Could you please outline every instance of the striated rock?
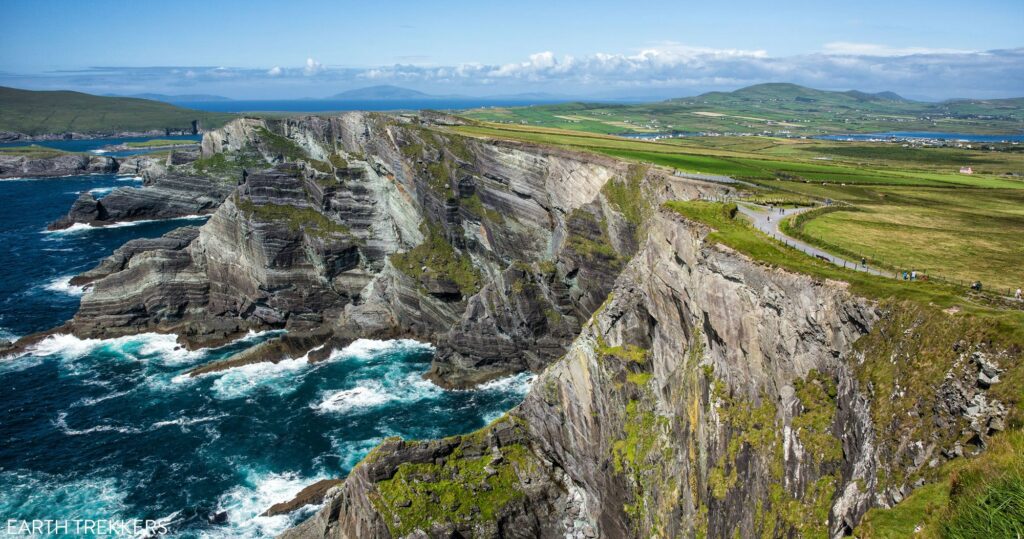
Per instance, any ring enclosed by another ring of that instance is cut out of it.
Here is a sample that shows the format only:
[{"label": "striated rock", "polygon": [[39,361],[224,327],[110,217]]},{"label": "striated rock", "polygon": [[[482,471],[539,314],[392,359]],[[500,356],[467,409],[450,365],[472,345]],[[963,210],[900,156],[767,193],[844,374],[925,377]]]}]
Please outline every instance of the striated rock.
[{"label": "striated rock", "polygon": [[261,516],[273,516],[286,514],[301,508],[307,505],[314,505],[322,503],[325,497],[332,488],[340,484],[343,481],[335,479],[324,479],[302,489],[292,500],[275,504],[266,510]]},{"label": "striated rock", "polygon": [[67,215],[49,225],[49,229],[56,230],[66,228],[78,223],[100,226],[121,222],[148,219],[164,219],[205,214],[213,212],[233,189],[233,185],[201,177],[171,174],[145,180],[144,187],[115,189],[98,201],[90,193],[82,193]]},{"label": "striated rock", "polygon": [[98,173],[114,173],[118,171],[118,164],[115,159],[103,156],[93,156],[81,154],[69,154],[43,158],[34,158],[24,155],[5,152],[0,155],[0,178],[7,178],[22,177],[26,178],[41,177],[54,177]]}]

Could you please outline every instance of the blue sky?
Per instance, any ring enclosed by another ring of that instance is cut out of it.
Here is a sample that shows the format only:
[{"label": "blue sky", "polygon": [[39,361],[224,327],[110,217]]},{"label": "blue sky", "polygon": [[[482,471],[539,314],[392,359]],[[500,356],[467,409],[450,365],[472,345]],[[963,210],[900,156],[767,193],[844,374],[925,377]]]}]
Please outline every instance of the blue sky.
[{"label": "blue sky", "polygon": [[395,84],[431,92],[482,95],[541,92],[588,96],[690,95],[712,89],[730,89],[758,82],[785,81],[832,89],[892,90],[914,97],[934,99],[960,96],[999,97],[1024,95],[1024,0],[927,1],[775,2],[736,0],[727,2],[485,1],[390,2],[177,0],[173,2],[6,0],[4,32],[0,33],[0,84],[37,89],[69,88],[98,93],[210,93],[239,98],[321,97],[347,89],[375,84]]}]

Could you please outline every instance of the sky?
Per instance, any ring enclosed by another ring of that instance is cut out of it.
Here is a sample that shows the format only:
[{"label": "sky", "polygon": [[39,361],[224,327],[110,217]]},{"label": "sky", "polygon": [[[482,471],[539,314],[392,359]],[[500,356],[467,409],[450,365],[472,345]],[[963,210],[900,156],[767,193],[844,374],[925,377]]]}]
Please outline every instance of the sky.
[{"label": "sky", "polygon": [[177,0],[169,2],[118,0],[4,0],[4,31],[0,33],[0,85],[32,89],[70,89],[100,94],[115,93],[215,94],[238,99],[284,99],[329,96],[345,90],[380,84],[391,84],[438,94],[487,95],[545,93],[579,97],[674,97],[737,88],[761,82],[790,82],[831,90],[894,91],[908,97],[931,100],[959,97],[991,98],[1024,96],[1024,0],[782,1],[570,1],[357,1]]}]

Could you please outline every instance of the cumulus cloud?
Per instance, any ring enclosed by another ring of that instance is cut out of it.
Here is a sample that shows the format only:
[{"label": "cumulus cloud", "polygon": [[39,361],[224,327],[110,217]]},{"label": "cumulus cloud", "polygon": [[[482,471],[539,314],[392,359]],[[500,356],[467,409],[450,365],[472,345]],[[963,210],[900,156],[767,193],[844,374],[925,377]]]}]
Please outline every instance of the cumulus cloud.
[{"label": "cumulus cloud", "polygon": [[143,88],[147,91],[163,91],[175,86],[248,98],[258,91],[264,96],[314,96],[369,84],[398,84],[440,93],[504,94],[527,91],[547,91],[581,96],[606,95],[688,95],[712,89],[730,89],[763,82],[791,82],[826,89],[892,90],[913,97],[933,98],[964,97],[1006,97],[1024,95],[1024,48],[975,52],[914,47],[902,48],[860,43],[828,43],[818,53],[780,57],[761,50],[704,48],[666,42],[630,53],[600,52],[582,56],[562,55],[552,51],[539,51],[518,62],[499,64],[469,63],[445,66],[399,64],[362,68],[327,67],[311,57],[295,67],[245,68],[184,66],[143,68],[101,67],[36,75],[0,74],[0,85],[43,88],[72,88],[98,92],[121,91],[122,87]]},{"label": "cumulus cloud", "polygon": [[309,76],[317,74],[324,70],[324,66],[322,64],[311,57],[308,57],[306,61],[305,65],[303,69],[303,73],[307,76]]}]

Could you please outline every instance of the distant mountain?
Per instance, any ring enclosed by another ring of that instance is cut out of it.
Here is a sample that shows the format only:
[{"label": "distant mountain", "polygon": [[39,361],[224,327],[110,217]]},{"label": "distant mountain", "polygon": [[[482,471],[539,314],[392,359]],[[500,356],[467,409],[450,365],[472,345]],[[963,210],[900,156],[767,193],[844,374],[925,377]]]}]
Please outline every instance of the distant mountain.
[{"label": "distant mountain", "polygon": [[71,132],[96,133],[139,132],[154,130],[191,130],[193,120],[197,121],[205,128],[219,127],[235,116],[230,114],[205,112],[183,108],[165,102],[129,97],[107,97],[69,91],[35,91],[0,87],[0,131],[8,131],[32,135],[53,134]]},{"label": "distant mountain", "polygon": [[336,94],[325,99],[344,100],[400,100],[433,99],[451,96],[437,96],[414,90],[391,85],[379,85],[368,87],[350,90]]},{"label": "distant mountain", "polygon": [[818,90],[789,83],[764,83],[743,88],[730,92],[711,92],[699,95],[695,97],[674,99],[669,101],[694,102],[700,101],[729,103],[774,101],[779,102],[793,102],[809,104],[826,104],[849,105],[859,102],[907,102],[910,101],[892,92],[868,93],[855,90],[841,92],[837,91]]}]

